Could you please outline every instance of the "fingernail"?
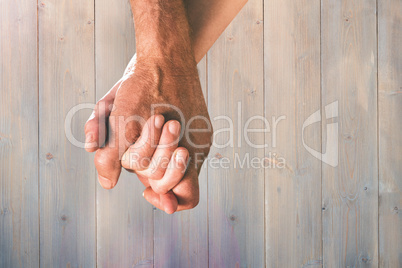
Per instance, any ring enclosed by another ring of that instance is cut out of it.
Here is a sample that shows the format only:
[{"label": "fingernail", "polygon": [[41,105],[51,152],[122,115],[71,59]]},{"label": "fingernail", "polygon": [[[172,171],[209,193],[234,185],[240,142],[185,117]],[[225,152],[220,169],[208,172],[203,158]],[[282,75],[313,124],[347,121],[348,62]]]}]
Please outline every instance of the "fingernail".
[{"label": "fingernail", "polygon": [[164,122],[164,117],[161,115],[157,115],[155,118],[155,127],[157,128],[161,128],[163,126]]},{"label": "fingernail", "polygon": [[185,164],[187,161],[188,154],[187,153],[185,150],[179,150],[176,154],[176,162]]},{"label": "fingernail", "polygon": [[87,149],[91,149],[96,147],[97,146],[97,142],[95,140],[94,142],[94,138],[93,134],[89,134],[86,136],[85,143],[85,148]]},{"label": "fingernail", "polygon": [[168,214],[173,214],[175,212],[171,207],[164,205],[163,208],[164,212]]},{"label": "fingernail", "polygon": [[169,127],[169,131],[172,132],[170,133],[175,135],[179,134],[180,129],[180,125],[179,122],[175,121],[171,121],[173,122],[170,122]]},{"label": "fingernail", "polygon": [[87,144],[92,142],[93,140],[93,134],[89,134],[86,136],[85,143]]},{"label": "fingernail", "polygon": [[143,198],[144,196],[145,190],[142,194]]},{"label": "fingernail", "polygon": [[112,189],[114,186],[111,180],[108,179],[100,175],[98,175],[98,178],[99,182],[104,189]]},{"label": "fingernail", "polygon": [[165,209],[165,213],[169,214],[170,215],[174,213],[176,211],[174,211],[170,209]]}]

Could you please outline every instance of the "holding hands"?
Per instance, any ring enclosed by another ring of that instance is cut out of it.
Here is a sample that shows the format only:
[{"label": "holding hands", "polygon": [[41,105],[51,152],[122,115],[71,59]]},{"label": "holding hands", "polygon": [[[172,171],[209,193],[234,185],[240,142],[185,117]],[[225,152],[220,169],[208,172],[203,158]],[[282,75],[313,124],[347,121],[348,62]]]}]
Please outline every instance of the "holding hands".
[{"label": "holding hands", "polygon": [[[136,174],[146,188],[143,194],[147,201],[167,213],[193,208],[198,204],[199,198],[198,176],[203,162],[208,154],[212,139],[212,129],[205,101],[203,96],[189,34],[189,27],[182,0],[170,1],[163,6],[176,16],[159,13],[157,4],[151,8],[144,8],[144,2],[133,0],[132,5],[136,7],[133,11],[136,29],[137,57],[133,59],[123,77],[97,104],[85,127],[86,139],[86,150],[90,152],[96,151],[95,160],[99,181],[103,188],[110,189],[116,186],[122,167]],[[157,23],[161,18],[165,21],[164,26]]]}]

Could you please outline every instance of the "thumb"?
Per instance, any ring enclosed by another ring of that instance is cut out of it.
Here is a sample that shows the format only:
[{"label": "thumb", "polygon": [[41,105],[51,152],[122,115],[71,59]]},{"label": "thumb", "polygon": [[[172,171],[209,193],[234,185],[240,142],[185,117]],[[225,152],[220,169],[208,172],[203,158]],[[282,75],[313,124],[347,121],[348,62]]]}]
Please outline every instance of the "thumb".
[{"label": "thumb", "polygon": [[95,155],[95,166],[98,172],[98,180],[101,185],[104,189],[112,189],[116,185],[121,172],[121,167],[119,151],[117,148],[113,148],[106,145],[105,147],[98,149]]},{"label": "thumb", "polygon": [[112,112],[109,118],[108,140],[105,146],[97,150],[95,157],[95,166],[98,172],[98,179],[102,187],[106,189],[112,189],[117,184],[121,171],[121,158],[131,144],[133,144],[138,137],[145,120],[138,116],[121,116],[117,109],[116,112]]},{"label": "thumb", "polygon": [[123,81],[119,80],[98,102],[95,107],[91,115],[87,121],[85,125],[85,149],[89,152],[93,152],[100,148],[105,142],[107,134],[107,123],[111,112],[111,108],[114,102],[115,97],[117,90],[122,82]]},{"label": "thumb", "polygon": [[89,152],[93,152],[100,148],[105,142],[107,134],[106,122],[108,122],[108,118],[111,112],[111,105],[113,104],[115,97],[117,91],[124,79],[129,75],[134,72],[136,61],[136,54],[134,54],[127,67],[122,78],[99,100],[91,115],[87,121],[85,125],[85,149]]},{"label": "thumb", "polygon": [[105,146],[97,150],[95,156],[95,166],[98,172],[98,178],[99,182],[103,188],[108,189],[112,189],[116,185],[121,172],[121,161],[120,163],[121,156],[125,151],[125,145],[118,141],[125,141],[118,136],[120,134],[125,134],[124,129],[121,131],[115,131],[120,129],[116,126],[116,122],[112,120],[116,117],[112,115],[109,119],[109,127],[110,125],[108,140]]}]

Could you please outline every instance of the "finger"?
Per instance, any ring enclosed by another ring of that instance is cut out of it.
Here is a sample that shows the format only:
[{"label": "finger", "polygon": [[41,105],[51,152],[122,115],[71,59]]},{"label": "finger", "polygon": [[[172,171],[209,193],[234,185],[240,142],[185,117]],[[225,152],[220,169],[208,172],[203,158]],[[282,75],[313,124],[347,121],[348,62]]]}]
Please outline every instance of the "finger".
[{"label": "finger", "polygon": [[154,192],[151,187],[147,187],[143,193],[144,198],[150,203],[159,209],[166,212],[167,214],[171,214],[177,211],[178,206],[178,202],[176,197],[175,196],[172,191],[167,192],[166,194],[160,195]]},{"label": "finger", "polygon": [[162,179],[162,178],[169,163],[172,155],[178,145],[180,134],[180,123],[175,120],[171,120],[166,123],[163,128],[159,143],[152,157],[152,159],[148,169],[140,172],[141,174],[145,176],[149,179],[158,180]]},{"label": "finger", "polygon": [[[114,101],[117,90],[120,86],[123,80],[128,76],[134,72],[136,61],[136,55],[135,53],[127,66],[121,79],[105,94],[103,98],[99,100],[94,110],[88,120],[85,126],[85,134],[86,138],[85,143],[85,149],[89,152],[93,152],[105,143],[107,132],[106,123],[110,114],[111,110],[110,108]],[[101,108],[105,106],[105,109]]]},{"label": "finger", "polygon": [[[111,189],[116,185],[121,171],[121,157],[127,149],[136,139],[139,135],[141,128],[147,122],[137,121],[141,118],[128,117],[123,119],[123,116],[116,116],[112,113],[109,118],[109,133],[108,140],[105,146],[97,150],[95,156],[95,166],[98,172],[98,179],[102,187],[106,189]],[[117,115],[119,111],[115,110]]]},{"label": "finger", "polygon": [[128,149],[123,155],[121,163],[123,167],[129,170],[140,171],[148,168],[150,161],[155,150],[159,142],[162,131],[162,127],[164,123],[164,117],[161,115],[153,115],[148,119],[146,124],[143,129],[141,135],[137,141],[132,145]]},{"label": "finger", "polygon": [[188,153],[187,149],[181,147],[176,149],[173,155],[162,179],[160,180],[149,180],[150,185],[155,193],[160,194],[165,194],[180,182],[186,170],[188,158]]},{"label": "finger", "polygon": [[197,206],[199,202],[199,192],[198,175],[197,171],[193,168],[189,166],[183,178],[172,190],[178,201],[178,207],[177,211],[191,209]]},{"label": "finger", "polygon": [[[198,175],[196,169],[191,169],[193,170],[188,170],[184,177],[169,193],[173,192],[174,195],[177,200],[178,204],[176,211],[179,211],[191,209],[197,206],[199,202],[199,194]],[[155,193],[151,187],[147,187],[143,194],[145,199],[150,203],[159,209],[164,210],[165,206],[170,206],[171,204],[169,200],[160,198],[159,194]]]},{"label": "finger", "polygon": [[85,125],[85,147],[86,151],[91,152],[95,151],[104,144],[107,134],[107,130],[106,123],[111,112],[111,108],[113,104],[117,90],[121,83],[120,79],[98,102],[95,107],[91,115],[87,121]]},{"label": "finger", "polygon": [[116,185],[121,172],[121,164],[119,158],[118,150],[117,149],[106,146],[97,150],[95,156],[95,166],[98,172],[98,180],[101,185],[104,189],[112,189]]},{"label": "finger", "polygon": [[178,202],[177,199],[173,193],[173,192],[170,191],[165,194],[161,195],[160,196],[160,203],[162,204],[163,208],[164,211],[168,214],[172,214],[176,211],[178,206]]},{"label": "finger", "polygon": [[136,174],[138,178],[145,187],[149,187],[150,186],[149,181],[147,178],[140,175]]}]

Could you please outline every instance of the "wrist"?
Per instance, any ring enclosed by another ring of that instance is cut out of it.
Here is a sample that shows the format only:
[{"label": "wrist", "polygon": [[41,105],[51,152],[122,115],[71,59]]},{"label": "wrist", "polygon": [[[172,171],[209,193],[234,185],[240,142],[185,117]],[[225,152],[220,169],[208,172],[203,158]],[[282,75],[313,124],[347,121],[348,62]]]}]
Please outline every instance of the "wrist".
[{"label": "wrist", "polygon": [[166,57],[137,57],[136,68],[135,72],[139,74],[143,74],[143,77],[149,77],[153,81],[157,81],[161,79],[168,80],[177,81],[177,79],[172,78],[180,78],[179,81],[185,81],[189,83],[193,80],[199,80],[197,67],[194,59],[187,61],[171,60]]},{"label": "wrist", "polygon": [[188,58],[194,58],[190,35],[190,29],[183,0],[131,0],[133,11],[136,35],[137,53],[139,58],[144,57],[163,58],[167,58],[171,60],[180,58],[184,56]]}]

